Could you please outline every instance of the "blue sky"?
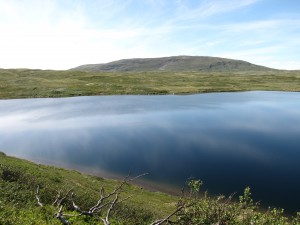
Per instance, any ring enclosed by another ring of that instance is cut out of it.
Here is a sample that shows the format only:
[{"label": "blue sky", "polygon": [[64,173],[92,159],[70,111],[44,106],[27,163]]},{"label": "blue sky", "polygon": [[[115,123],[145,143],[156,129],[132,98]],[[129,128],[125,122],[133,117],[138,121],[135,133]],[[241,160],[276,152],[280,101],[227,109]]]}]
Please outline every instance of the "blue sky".
[{"label": "blue sky", "polygon": [[182,55],[214,56],[245,60],[256,64],[283,69],[300,69],[300,0],[110,0],[0,0],[0,67],[9,68],[68,69],[82,64],[93,63],[103,63],[124,58],[155,57]]}]

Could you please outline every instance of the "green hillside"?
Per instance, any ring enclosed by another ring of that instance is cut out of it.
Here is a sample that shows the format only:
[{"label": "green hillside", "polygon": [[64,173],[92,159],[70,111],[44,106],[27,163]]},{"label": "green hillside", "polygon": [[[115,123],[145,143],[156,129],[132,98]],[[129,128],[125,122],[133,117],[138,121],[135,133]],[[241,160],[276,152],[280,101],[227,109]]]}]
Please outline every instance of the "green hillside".
[{"label": "green hillside", "polygon": [[188,188],[180,198],[157,192],[151,192],[137,186],[132,185],[129,178],[123,181],[109,180],[74,171],[42,165],[35,164],[31,162],[7,156],[0,152],[0,224],[7,225],[27,225],[34,224],[38,225],[49,224],[53,225],[66,224],[90,225],[103,224],[129,225],[134,224],[140,225],[145,224],[151,225],[168,224],[195,224],[204,225],[211,224],[234,225],[262,225],[300,225],[300,213],[292,217],[285,216],[283,209],[270,209],[264,212],[251,198],[250,188],[246,188],[244,194],[234,200],[233,196],[225,197],[226,196],[211,197],[206,193],[202,193],[202,198],[198,195],[202,182],[198,180],[188,180]]},{"label": "green hillside", "polygon": [[[35,224],[62,224],[54,215],[59,209],[56,204],[53,204],[60,190],[62,196],[66,196],[66,200],[63,205],[66,213],[79,215],[72,212],[71,195],[67,195],[70,190],[76,194],[75,199],[76,204],[84,210],[89,208],[95,205],[100,197],[100,190],[102,186],[105,190],[106,195],[114,190],[114,188],[121,184],[121,181],[109,180],[74,171],[42,165],[35,164],[28,161],[6,156],[4,153],[0,153],[0,224],[24,225]],[[131,198],[118,204],[112,213],[112,222],[116,218],[124,224],[147,224],[157,219],[162,218],[174,210],[177,199],[176,198],[163,193],[147,191],[135,185],[129,184],[124,185],[119,196],[120,201],[131,195]],[[78,221],[71,224],[101,224],[99,219],[82,217],[76,218],[68,217],[70,221]],[[36,198],[36,190],[39,185],[39,194],[40,202],[46,206],[40,207]]]},{"label": "green hillside", "polygon": [[84,96],[95,95],[117,95],[136,94],[140,95],[153,94],[189,94],[194,93],[217,92],[248,91],[255,90],[290,91],[300,91],[300,71],[258,71],[236,72],[168,72],[164,71],[156,72],[103,72],[65,71],[43,70],[17,69],[0,69],[0,99],[19,98],[54,97]]},{"label": "green hillside", "polygon": [[83,71],[104,72],[138,72],[145,71],[169,71],[178,72],[183,71],[220,72],[232,72],[255,71],[264,71],[273,70],[273,69],[261,66],[255,65],[245,61],[239,60],[235,60],[223,58],[216,57],[198,56],[171,56],[173,57],[153,58],[146,58],[126,59],[115,61],[109,63],[103,64],[89,64],[80,66],[72,69],[73,70]]}]

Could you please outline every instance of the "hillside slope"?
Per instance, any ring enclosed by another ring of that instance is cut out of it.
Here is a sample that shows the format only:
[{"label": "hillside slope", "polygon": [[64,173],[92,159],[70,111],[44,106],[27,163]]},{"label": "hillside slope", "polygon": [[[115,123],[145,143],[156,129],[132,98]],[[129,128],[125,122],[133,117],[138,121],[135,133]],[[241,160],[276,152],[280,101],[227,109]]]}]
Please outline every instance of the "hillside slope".
[{"label": "hillside slope", "polygon": [[82,65],[71,70],[101,72],[122,72],[145,71],[173,71],[177,72],[184,71],[192,71],[215,72],[227,72],[234,71],[232,72],[251,71],[264,71],[273,70],[273,69],[249,63],[245,61],[214,57],[198,56],[172,56],[174,57],[152,58],[147,58],[125,59],[104,64],[92,64]]},{"label": "hillside slope", "polygon": [[[107,206],[96,216],[79,216],[79,212],[74,212],[72,205],[73,198],[76,203],[82,210],[86,210],[95,205],[102,194],[99,190],[103,188],[105,191],[104,195],[108,195],[113,190],[121,184],[121,181],[111,180],[101,178],[78,172],[50,166],[36,164],[25,160],[7,156],[2,152],[0,152],[0,224],[12,225],[35,224],[43,225],[45,224],[58,225],[63,224],[54,216],[58,212],[59,208],[55,200],[64,198],[62,202],[64,213],[74,216],[65,216],[68,221],[73,225],[77,224],[84,225],[103,224],[99,217],[106,214]],[[149,224],[153,221],[163,217],[173,211],[178,198],[162,193],[147,191],[137,186],[128,183],[119,190],[119,201],[112,213],[111,218],[112,224]],[[36,198],[36,192],[38,186],[39,188],[39,200],[45,207],[40,207]],[[113,199],[114,195],[110,198],[107,198],[106,201]],[[133,196],[128,200],[124,200],[129,196]],[[74,192],[74,197],[71,197],[71,192]],[[120,223],[112,223],[117,220]]]},{"label": "hillside slope", "polygon": [[[206,193],[202,198],[198,198],[202,180],[188,180],[187,184],[190,188],[181,199],[157,192],[150,192],[132,184],[112,180],[108,180],[75,171],[35,164],[27,161],[7,156],[0,151],[0,224],[11,225],[32,224],[44,225],[48,224],[55,225],[65,224],[76,225],[98,225],[102,224],[121,225],[140,225],[197,224],[201,225],[214,224],[225,224],[246,225],[250,224],[279,225],[300,225],[300,212],[294,218],[285,216],[283,209],[272,208],[265,212],[252,200],[249,186],[245,189],[244,194],[233,202],[232,196],[227,198],[223,196],[211,197]],[[167,222],[168,217],[172,217],[172,223]],[[103,220],[109,216],[109,222]],[[156,220],[165,217],[165,220]]]}]

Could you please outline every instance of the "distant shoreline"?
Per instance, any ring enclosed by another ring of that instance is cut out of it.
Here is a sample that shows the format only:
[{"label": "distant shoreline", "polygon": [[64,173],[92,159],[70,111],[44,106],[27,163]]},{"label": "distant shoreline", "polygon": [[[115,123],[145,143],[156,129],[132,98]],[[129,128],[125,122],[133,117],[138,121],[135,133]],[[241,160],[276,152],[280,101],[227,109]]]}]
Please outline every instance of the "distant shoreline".
[{"label": "distant shoreline", "polygon": [[23,70],[14,69],[10,70],[0,70],[0,99],[48,98],[72,97],[81,96],[125,95],[179,95],[222,92],[259,91],[279,91],[300,92],[300,71],[268,71],[228,72],[93,72],[71,71]]},{"label": "distant shoreline", "polygon": [[209,92],[189,93],[168,94],[142,94],[144,95],[138,94],[121,94],[113,95],[115,94],[105,95],[89,95],[69,96],[49,97],[38,97],[18,98],[7,98],[1,99],[0,97],[0,101],[11,100],[19,100],[42,99],[62,99],[86,97],[114,97],[121,96],[119,97],[126,96],[186,96],[190,95],[209,94],[235,93],[252,92],[281,92],[292,93],[296,93],[300,92],[300,91],[279,90],[242,90],[240,91],[221,91]]}]

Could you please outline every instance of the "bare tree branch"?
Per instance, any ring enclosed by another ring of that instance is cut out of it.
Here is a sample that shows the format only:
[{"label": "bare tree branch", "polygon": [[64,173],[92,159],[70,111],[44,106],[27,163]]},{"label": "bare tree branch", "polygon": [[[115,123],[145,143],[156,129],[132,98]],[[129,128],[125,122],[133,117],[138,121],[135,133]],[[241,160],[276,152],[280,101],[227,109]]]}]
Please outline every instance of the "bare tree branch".
[{"label": "bare tree branch", "polygon": [[100,190],[101,195],[99,200],[98,200],[96,205],[92,207],[91,207],[89,211],[91,211],[93,213],[97,210],[99,210],[102,202],[104,202],[102,201],[109,197],[110,196],[106,197],[108,196],[104,196],[104,192],[105,192],[104,188],[102,187]]},{"label": "bare tree branch", "polygon": [[105,225],[109,225],[110,224],[109,219],[110,213],[113,208],[115,205],[118,199],[118,194],[116,194],[116,196],[112,203],[111,204],[111,205],[107,211],[107,214],[105,220]]},{"label": "bare tree branch", "polygon": [[89,211],[86,211],[82,210],[79,206],[75,204],[74,199],[75,194],[72,192],[71,197],[73,208],[82,215],[94,216],[92,215],[94,214]]},{"label": "bare tree branch", "polygon": [[176,223],[171,221],[170,222],[170,218],[183,209],[190,206],[191,205],[186,205],[183,200],[185,197],[185,190],[183,187],[181,190],[181,196],[178,201],[176,205],[176,210],[171,213],[166,217],[163,219],[157,220],[149,225],[160,225],[166,222],[171,223]]},{"label": "bare tree branch", "polygon": [[141,174],[133,178],[129,179],[130,176],[130,172],[119,185],[115,187],[115,189],[110,193],[105,196],[104,195],[104,191],[105,193],[103,186],[100,190],[101,195],[100,198],[95,206],[91,207],[89,210],[90,213],[94,213],[94,212],[99,210],[100,209],[104,207],[100,205],[104,202],[103,201],[118,193],[122,188],[122,187],[130,181],[132,181],[148,174],[148,173]]},{"label": "bare tree branch", "polygon": [[41,207],[45,206],[43,205],[45,204],[41,203],[39,195],[39,186],[38,184],[36,191],[36,196],[35,196],[37,200],[38,205]]},{"label": "bare tree branch", "polygon": [[[105,218],[100,218],[105,225],[109,225],[110,223],[109,221],[111,213],[117,203],[120,203],[127,200],[133,196],[133,195],[128,196],[120,200],[119,195],[124,192],[123,187],[129,183],[129,182],[139,178],[148,174],[148,173],[141,174],[135,177],[130,178],[130,172],[123,180],[123,181],[116,185],[114,189],[109,193],[105,195],[105,189],[102,187],[100,190],[100,197],[95,205],[87,210],[83,210],[80,206],[75,203],[75,194],[70,188],[64,196],[61,190],[57,192],[56,198],[52,204],[53,206],[56,205],[60,209],[55,213],[55,217],[60,220],[63,225],[68,225],[70,224],[65,217],[80,216],[82,215],[93,216],[101,210],[107,207],[106,216]],[[71,192],[70,198],[74,210],[80,213],[79,215],[72,215],[64,214],[62,208],[63,210],[63,201],[66,200]],[[37,186],[36,193],[37,204],[42,207],[45,205],[40,201],[39,192],[39,186]],[[112,196],[116,196],[113,198],[112,200]]]},{"label": "bare tree branch", "polygon": [[164,223],[165,222],[169,222],[169,219],[173,216],[178,212],[184,208],[186,206],[184,205],[180,205],[182,206],[178,207],[175,211],[170,214],[165,218],[160,220],[154,221],[156,222],[151,223],[151,225],[160,225]]},{"label": "bare tree branch", "polygon": [[52,205],[56,205],[55,204],[59,207],[62,203],[67,197],[72,190],[73,189],[69,189],[65,195],[63,196],[62,197],[62,192],[60,191],[59,190],[55,200],[52,204]]},{"label": "bare tree branch", "polygon": [[60,220],[63,225],[69,225],[70,223],[64,218],[63,211],[62,210],[63,206],[60,206],[60,208],[58,212],[57,212],[55,216]]},{"label": "bare tree branch", "polygon": [[61,191],[58,191],[58,195],[57,193],[55,201],[51,204],[53,205],[57,204],[57,203],[61,197]]}]

